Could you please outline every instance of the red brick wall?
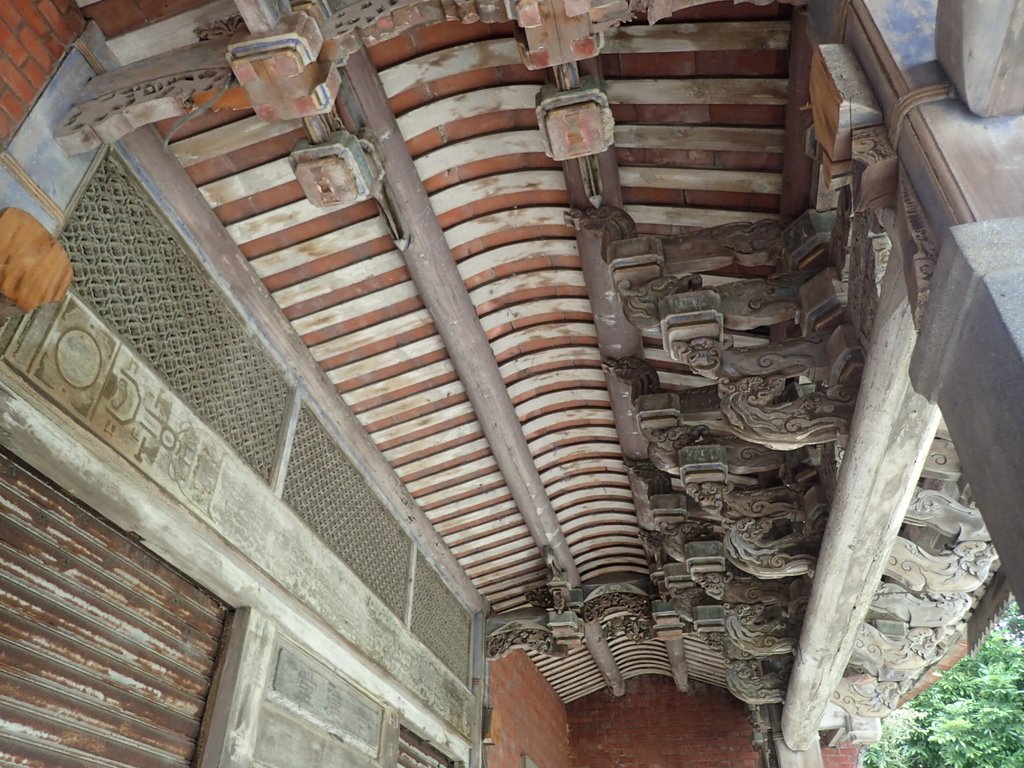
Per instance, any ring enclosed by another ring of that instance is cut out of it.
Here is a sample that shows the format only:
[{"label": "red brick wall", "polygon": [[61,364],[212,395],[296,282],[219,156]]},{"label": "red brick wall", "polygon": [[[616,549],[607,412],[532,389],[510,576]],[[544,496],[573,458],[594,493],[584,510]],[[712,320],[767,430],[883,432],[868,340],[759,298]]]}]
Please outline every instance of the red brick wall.
[{"label": "red brick wall", "polygon": [[521,768],[523,754],[527,755],[541,768],[570,768],[568,730],[565,707],[524,652],[518,651],[490,663],[490,705],[493,709],[492,734],[495,743],[487,749],[487,768]]},{"label": "red brick wall", "polygon": [[822,747],[823,764],[824,768],[857,768],[857,761],[860,749],[857,745],[848,744],[837,748]]},{"label": "red brick wall", "polygon": [[603,692],[595,693],[567,705],[573,768],[673,768],[684,765],[688,768],[758,768],[761,759],[751,744],[752,728],[743,705],[723,689],[702,686],[691,694],[679,693],[671,679],[659,676],[644,676],[628,680],[626,694],[618,700]]},{"label": "red brick wall", "polygon": [[68,46],[84,28],[84,18],[73,0],[0,0],[0,145],[9,140],[52,74],[56,69]]}]

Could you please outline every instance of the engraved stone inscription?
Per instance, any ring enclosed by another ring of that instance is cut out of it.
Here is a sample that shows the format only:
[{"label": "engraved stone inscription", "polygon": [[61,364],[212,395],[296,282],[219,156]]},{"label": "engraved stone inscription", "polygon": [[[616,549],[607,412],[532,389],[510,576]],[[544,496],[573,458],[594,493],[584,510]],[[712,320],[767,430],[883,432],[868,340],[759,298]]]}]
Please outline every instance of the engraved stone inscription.
[{"label": "engraved stone inscription", "polygon": [[282,647],[279,653],[268,697],[272,701],[316,726],[330,733],[346,744],[373,757],[378,756],[383,714],[383,709],[325,667],[287,647]]},{"label": "engraved stone inscription", "polygon": [[169,493],[207,516],[226,455],[215,437],[138,357],[78,299],[70,294],[62,303],[35,313],[23,322],[3,356],[6,362],[30,383]]}]

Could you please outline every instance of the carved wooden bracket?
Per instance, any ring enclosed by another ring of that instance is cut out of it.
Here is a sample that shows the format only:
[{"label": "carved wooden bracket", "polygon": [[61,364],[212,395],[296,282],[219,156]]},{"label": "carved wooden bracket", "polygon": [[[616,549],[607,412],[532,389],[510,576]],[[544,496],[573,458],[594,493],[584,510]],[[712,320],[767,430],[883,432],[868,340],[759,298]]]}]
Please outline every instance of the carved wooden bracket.
[{"label": "carved wooden bracket", "polygon": [[34,217],[21,209],[7,208],[0,212],[0,322],[8,318],[27,313],[44,304],[63,300],[72,279],[72,267],[64,249]]}]

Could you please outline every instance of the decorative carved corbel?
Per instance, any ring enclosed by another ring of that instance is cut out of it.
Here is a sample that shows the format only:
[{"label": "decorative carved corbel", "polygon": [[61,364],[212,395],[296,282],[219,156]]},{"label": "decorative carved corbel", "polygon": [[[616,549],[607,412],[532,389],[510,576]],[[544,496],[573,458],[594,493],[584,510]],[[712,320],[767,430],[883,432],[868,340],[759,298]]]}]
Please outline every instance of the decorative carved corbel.
[{"label": "decorative carved corbel", "polygon": [[657,370],[646,359],[639,357],[626,357],[617,359],[609,358],[602,361],[602,369],[630,386],[630,398],[635,403],[638,397],[661,393],[662,391]]},{"label": "decorative carved corbel", "polygon": [[731,661],[726,675],[727,687],[735,697],[750,705],[775,704],[784,702],[786,681],[780,672],[762,672],[762,664],[757,659]]},{"label": "decorative carved corbel", "polygon": [[659,468],[648,459],[633,459],[626,457],[624,461],[627,471],[631,476],[636,478],[645,485],[648,497],[671,492],[672,488],[671,476]]},{"label": "decorative carved corbel", "polygon": [[796,638],[793,626],[780,613],[773,618],[768,618],[765,606],[748,604],[733,604],[725,603],[725,632],[733,646],[752,657],[758,658],[772,656],[793,654],[795,648]]},{"label": "decorative carved corbel", "polygon": [[883,681],[903,680],[916,677],[923,669],[941,658],[943,651],[940,647],[940,642],[947,632],[946,628],[939,629],[920,627],[910,628],[903,637],[894,637],[883,633],[869,623],[861,623],[858,629],[850,664]]},{"label": "decorative carved corbel", "polygon": [[521,649],[547,655],[551,654],[554,649],[554,636],[549,628],[539,623],[528,621],[512,621],[502,626],[488,635],[487,642],[487,653],[489,658],[499,658],[514,650]]},{"label": "decorative carved corbel", "polygon": [[938,490],[918,489],[904,517],[905,524],[930,527],[959,542],[968,541],[992,541],[978,509],[962,504]]},{"label": "decorative carved corbel", "polygon": [[994,548],[989,544],[979,541],[965,541],[940,554],[933,554],[902,537],[897,537],[885,567],[884,575],[908,588],[918,592],[926,591],[939,593],[956,592],[970,592],[982,586],[996,557]]},{"label": "decorative carved corbel", "polygon": [[806,548],[806,542],[794,533],[770,541],[763,533],[763,521],[751,520],[728,531],[724,539],[725,554],[730,563],[741,570],[761,579],[777,579],[791,576],[812,575],[816,562],[816,557],[798,551]]},{"label": "decorative carved corbel", "polygon": [[905,684],[900,682],[880,682],[873,677],[865,675],[857,677],[843,677],[833,694],[831,700],[850,714],[867,717],[887,717],[899,707],[901,695],[906,691]]},{"label": "decorative carved corbel", "polygon": [[607,238],[609,242],[627,239],[636,236],[636,225],[632,218],[623,209],[611,206],[601,206],[600,208],[574,209],[569,210],[566,215],[566,221],[568,225],[577,231],[585,231],[599,233]]},{"label": "decorative carved corbel", "polygon": [[899,584],[887,582],[880,584],[872,602],[869,616],[904,622],[910,625],[924,627],[942,627],[960,622],[971,608],[973,601],[970,595],[961,592],[935,593],[930,592],[916,593]]},{"label": "decorative carved corbel", "polygon": [[639,643],[653,639],[653,622],[649,616],[620,615],[601,622],[601,630],[604,637],[608,639],[624,635],[634,642]]},{"label": "decorative carved corbel", "polygon": [[903,267],[915,326],[919,325],[930,290],[930,281],[937,262],[938,252],[933,230],[910,180],[902,168],[899,172],[899,196],[897,208],[897,218],[902,238],[901,248],[904,258]]},{"label": "decorative carved corbel", "polygon": [[733,381],[723,380],[718,385],[722,414],[731,431],[740,438],[778,450],[787,450],[808,445],[834,441],[838,435],[847,432],[855,404],[855,394],[845,386],[830,387],[826,390],[816,390],[793,399],[785,399],[788,381],[782,376],[753,376]]},{"label": "decorative carved corbel", "polygon": [[96,76],[85,86],[75,104],[53,134],[57,142],[68,155],[78,154],[118,140],[135,129],[161,120],[185,115],[199,108],[199,98],[206,95],[211,98],[227,89],[234,77],[226,60],[223,40],[214,40],[150,59]]},{"label": "decorative carved corbel", "polygon": [[600,621],[619,615],[627,614],[644,617],[650,616],[650,598],[648,594],[638,587],[627,584],[612,584],[600,586],[584,599],[581,611],[581,617],[585,622]]}]

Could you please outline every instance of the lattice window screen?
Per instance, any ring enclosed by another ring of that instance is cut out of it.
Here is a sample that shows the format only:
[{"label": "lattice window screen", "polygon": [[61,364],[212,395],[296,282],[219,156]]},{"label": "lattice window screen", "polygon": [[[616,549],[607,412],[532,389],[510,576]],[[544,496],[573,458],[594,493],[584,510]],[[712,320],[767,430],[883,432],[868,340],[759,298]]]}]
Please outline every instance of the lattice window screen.
[{"label": "lattice window screen", "polygon": [[469,615],[422,555],[418,553],[415,574],[411,630],[416,636],[441,659],[444,664],[463,681],[468,681],[470,672],[472,623]]},{"label": "lattice window screen", "polygon": [[410,540],[394,518],[369,488],[361,474],[356,470],[313,413],[303,406],[297,425],[285,482],[284,499],[313,530],[397,616],[404,617],[408,588]]},{"label": "lattice window screen", "polygon": [[270,478],[290,388],[260,345],[246,333],[244,326],[144,193],[111,151],[98,168],[60,237],[75,267],[74,290],[87,301],[176,389],[193,410],[235,447],[241,456],[264,478]]}]

